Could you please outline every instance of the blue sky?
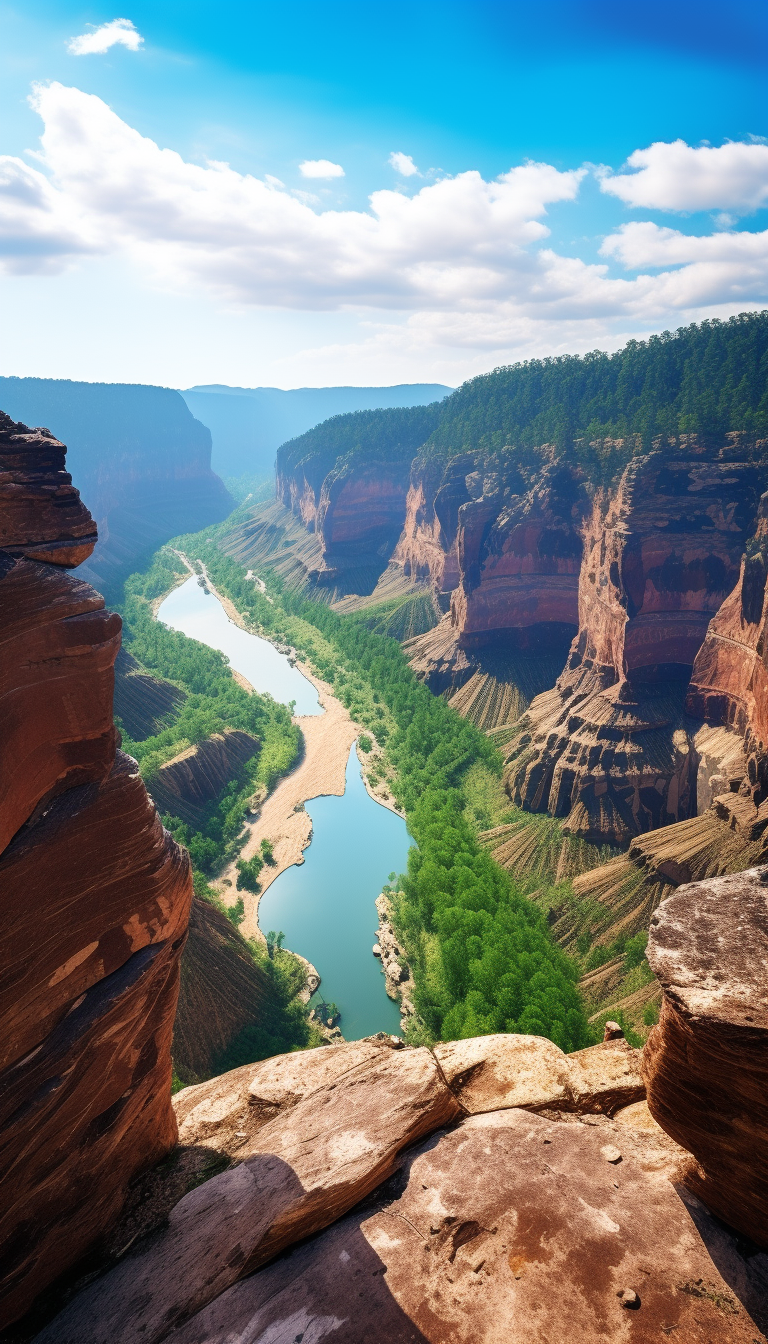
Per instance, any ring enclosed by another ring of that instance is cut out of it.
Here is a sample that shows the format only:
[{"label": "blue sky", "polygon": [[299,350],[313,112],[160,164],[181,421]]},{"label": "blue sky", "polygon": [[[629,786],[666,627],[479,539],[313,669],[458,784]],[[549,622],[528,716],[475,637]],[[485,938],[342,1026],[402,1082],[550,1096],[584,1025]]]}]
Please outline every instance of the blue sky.
[{"label": "blue sky", "polygon": [[[2,353],[2,372],[188,385],[195,382],[295,385],[439,380],[451,383],[509,360],[566,350],[617,347],[626,337],[768,303],[768,159],[767,122],[768,8],[753,3],[441,3],[243,5],[131,4],[120,10],[28,2],[2,8],[1,153],[6,156],[3,291],[18,319]],[[123,17],[131,24],[128,43],[76,55],[68,45]],[[394,151],[411,158],[415,171],[400,171],[389,162]],[[34,85],[47,89],[34,110],[27,101]],[[326,160],[337,176],[312,176]],[[649,155],[620,170],[637,150]]]}]

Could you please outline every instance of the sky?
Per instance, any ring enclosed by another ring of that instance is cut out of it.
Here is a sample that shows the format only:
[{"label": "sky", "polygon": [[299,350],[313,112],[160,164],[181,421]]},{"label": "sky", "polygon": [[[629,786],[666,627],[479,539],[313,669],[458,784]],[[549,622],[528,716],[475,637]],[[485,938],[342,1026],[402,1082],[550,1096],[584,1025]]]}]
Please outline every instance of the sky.
[{"label": "sky", "polygon": [[540,0],[540,4],[454,0],[375,3],[134,3],[119,7],[0,2],[0,373],[102,381],[283,387],[460,381],[503,364],[549,355],[620,347],[629,338],[768,305],[768,6],[748,0]]}]

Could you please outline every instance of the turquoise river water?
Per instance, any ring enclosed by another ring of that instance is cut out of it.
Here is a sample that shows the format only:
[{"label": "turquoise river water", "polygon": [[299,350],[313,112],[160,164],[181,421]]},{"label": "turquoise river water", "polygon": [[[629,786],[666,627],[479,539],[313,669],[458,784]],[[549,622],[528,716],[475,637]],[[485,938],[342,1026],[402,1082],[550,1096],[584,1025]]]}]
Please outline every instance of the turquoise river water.
[{"label": "turquoise river water", "polygon": [[[305,863],[287,868],[264,893],[259,904],[259,924],[263,931],[284,931],[286,946],[310,960],[321,975],[320,997],[335,1002],[341,1014],[340,1028],[348,1041],[381,1031],[396,1032],[399,1028],[399,1006],[387,997],[378,960],[371,953],[378,921],[374,902],[390,872],[403,872],[411,842],[403,819],[374,801],[364,787],[355,745],[348,759],[344,796],[319,796],[306,804],[313,826],[312,842],[304,854]],[[323,713],[313,684],[267,641],[246,632],[230,621],[217,598],[191,578],[165,598],[157,614],[161,622],[225,653],[232,667],[246,677],[257,690],[285,704],[295,701],[295,714]]]}]

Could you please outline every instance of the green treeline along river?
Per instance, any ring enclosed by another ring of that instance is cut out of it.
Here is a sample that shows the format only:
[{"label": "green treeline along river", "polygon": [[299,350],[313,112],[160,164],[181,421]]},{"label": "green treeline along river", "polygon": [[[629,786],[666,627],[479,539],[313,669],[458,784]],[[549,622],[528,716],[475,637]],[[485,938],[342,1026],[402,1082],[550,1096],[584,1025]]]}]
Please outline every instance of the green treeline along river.
[{"label": "green treeline along river", "polygon": [[[259,922],[263,932],[283,931],[287,947],[310,960],[321,975],[320,997],[336,1004],[341,1014],[340,1027],[349,1041],[383,1030],[392,1033],[399,1031],[400,1007],[386,996],[380,964],[372,954],[377,918],[374,902],[390,872],[405,870],[410,842],[403,819],[371,799],[363,783],[354,745],[348,761],[344,796],[320,796],[307,804],[314,831],[303,864],[290,867],[269,886],[259,903]],[[256,690],[286,704],[294,702],[297,715],[322,713],[314,686],[273,644],[240,628],[230,620],[217,598],[192,577],[166,596],[158,611],[159,621],[227,655],[233,668],[247,678]]]}]

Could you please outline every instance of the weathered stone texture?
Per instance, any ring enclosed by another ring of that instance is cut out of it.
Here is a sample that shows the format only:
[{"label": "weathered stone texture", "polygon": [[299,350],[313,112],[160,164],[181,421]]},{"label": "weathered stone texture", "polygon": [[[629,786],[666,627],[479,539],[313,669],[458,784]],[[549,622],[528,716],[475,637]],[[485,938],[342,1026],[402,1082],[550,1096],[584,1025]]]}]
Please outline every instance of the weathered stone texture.
[{"label": "weathered stone texture", "polygon": [[768,867],[683,886],[660,906],[652,920],[647,956],[663,988],[662,1012],[643,1052],[643,1069],[651,1112],[664,1129],[695,1156],[699,1166],[688,1175],[688,1184],[721,1219],[768,1249]]},{"label": "weathered stone texture", "polygon": [[744,740],[744,788],[758,805],[768,798],[768,594],[765,589],[768,572],[768,497],[767,493],[761,497],[756,534],[742,560],[738,583],[712,619],[705,639],[695,659],[686,704],[687,711],[713,724],[731,726]]},{"label": "weathered stone texture", "polygon": [[112,718],[113,667],[120,640],[120,618],[105,611],[102,596],[62,569],[79,563],[94,548],[95,528],[63,468],[65,448],[44,431],[28,431],[4,418],[0,425],[0,779],[0,1040],[0,1176],[5,1196],[0,1218],[0,1328],[24,1313],[36,1295],[83,1255],[118,1215],[132,1176],[165,1154],[175,1141],[176,1123],[170,1103],[170,1044],[191,890],[189,860],[163,829],[132,759],[115,753],[117,737]]},{"label": "weathered stone texture", "polygon": [[[728,1242],[708,1224],[709,1245],[670,1182],[674,1163],[653,1135],[624,1128],[622,1132],[545,1119],[515,1109],[472,1118],[412,1152],[396,1186],[384,1189],[378,1205],[361,1209],[274,1264],[233,1286],[171,1337],[183,1344],[226,1344],[234,1340],[333,1339],[345,1344],[374,1340],[396,1344],[539,1344],[544,1340],[596,1344],[600,1341],[654,1341],[669,1335],[685,1344],[711,1339],[726,1344],[753,1344],[757,1327],[710,1256],[728,1273]],[[606,1140],[621,1147],[619,1166],[605,1158]],[[619,1294],[634,1294],[636,1310],[626,1310]]]},{"label": "weathered stone texture", "polygon": [[0,412],[0,550],[72,568],[83,562],[92,552],[97,541],[96,526],[65,469],[66,447],[52,436],[48,429],[32,429]]},{"label": "weathered stone texture", "polygon": [[566,819],[566,828],[590,840],[626,844],[635,835],[696,815],[697,808],[698,757],[693,739],[698,725],[685,719],[685,684],[710,620],[737,581],[740,559],[755,513],[758,474],[748,462],[731,460],[731,449],[707,452],[694,442],[632,460],[614,493],[599,493],[585,528],[584,554],[579,585],[579,632],[556,688],[537,698],[521,721],[507,753],[506,784],[513,802],[531,810],[545,809]]}]

